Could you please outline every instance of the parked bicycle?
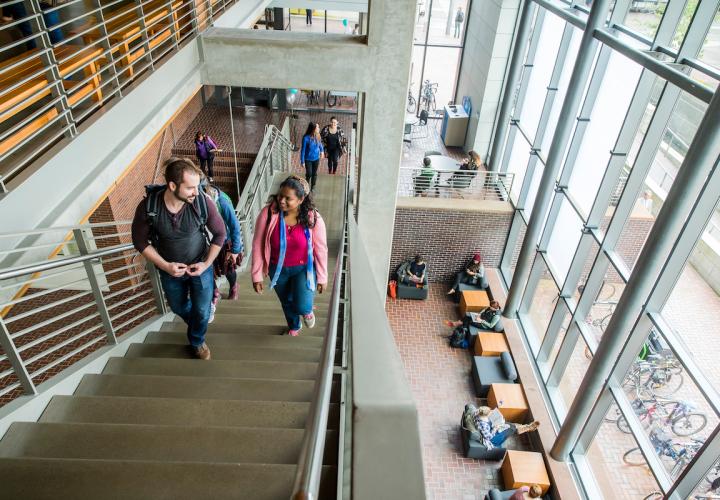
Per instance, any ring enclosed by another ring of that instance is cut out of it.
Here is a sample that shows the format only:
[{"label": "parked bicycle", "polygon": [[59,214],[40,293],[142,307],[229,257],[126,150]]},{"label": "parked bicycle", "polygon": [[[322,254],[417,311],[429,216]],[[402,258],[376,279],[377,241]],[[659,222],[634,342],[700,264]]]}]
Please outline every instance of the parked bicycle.
[{"label": "parked bicycle", "polygon": [[651,399],[655,397],[667,398],[678,391],[684,383],[683,370],[680,363],[670,351],[659,354],[651,354],[644,360],[636,360],[623,383],[623,387],[629,392],[634,391],[637,399]]},{"label": "parked bicycle", "polygon": [[[665,457],[674,462],[669,474],[672,479],[676,478],[684,468],[693,458],[702,445],[702,442],[694,439],[688,443],[680,443],[673,440],[659,428],[653,428],[650,432],[649,437],[650,441],[659,457]],[[630,466],[648,465],[639,446],[626,451],[623,457],[623,461]]]},{"label": "parked bicycle", "polygon": [[413,114],[415,113],[417,108],[417,104],[416,100],[412,94],[412,85],[411,83],[409,90],[408,88],[407,104],[406,109],[407,113]]},{"label": "parked bicycle", "polygon": [[436,101],[435,96],[437,92],[438,88],[438,83],[433,83],[428,80],[425,80],[421,90],[420,107],[428,112],[436,110]]},{"label": "parked bicycle", "polygon": [[[670,428],[675,435],[685,437],[698,433],[707,425],[707,418],[704,414],[697,412],[691,403],[679,401],[662,401],[657,399],[647,400],[636,399],[632,405],[639,420],[648,427],[654,424],[658,424],[665,428]],[[630,426],[625,418],[618,411],[618,417],[615,423],[620,431],[627,434],[631,434]]]}]

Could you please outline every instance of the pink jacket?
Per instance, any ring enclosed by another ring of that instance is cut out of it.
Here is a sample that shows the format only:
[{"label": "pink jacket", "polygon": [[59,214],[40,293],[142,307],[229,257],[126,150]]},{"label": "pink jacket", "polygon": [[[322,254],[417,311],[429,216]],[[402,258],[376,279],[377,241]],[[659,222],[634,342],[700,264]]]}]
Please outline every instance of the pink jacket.
[{"label": "pink jacket", "polygon": [[[252,247],[252,254],[251,275],[253,283],[262,282],[264,277],[268,276],[271,251],[270,240],[270,235],[279,222],[279,212],[272,211],[269,223],[267,221],[267,211],[270,210],[270,204],[262,209],[256,221]],[[310,236],[313,249],[314,266],[317,278],[317,283],[327,285],[327,253],[326,226],[318,212],[315,225],[310,231]]]}]

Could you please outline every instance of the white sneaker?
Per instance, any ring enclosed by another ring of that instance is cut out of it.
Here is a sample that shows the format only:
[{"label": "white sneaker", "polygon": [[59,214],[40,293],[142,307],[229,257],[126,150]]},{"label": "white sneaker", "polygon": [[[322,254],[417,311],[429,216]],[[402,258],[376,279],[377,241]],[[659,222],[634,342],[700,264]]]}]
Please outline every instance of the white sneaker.
[{"label": "white sneaker", "polygon": [[211,301],[210,308],[210,316],[209,314],[208,324],[213,322],[215,318],[216,306],[216,304],[212,302]]},{"label": "white sneaker", "polygon": [[315,325],[315,317],[313,312],[312,312],[307,315],[303,315],[303,321],[306,327],[312,329]]}]

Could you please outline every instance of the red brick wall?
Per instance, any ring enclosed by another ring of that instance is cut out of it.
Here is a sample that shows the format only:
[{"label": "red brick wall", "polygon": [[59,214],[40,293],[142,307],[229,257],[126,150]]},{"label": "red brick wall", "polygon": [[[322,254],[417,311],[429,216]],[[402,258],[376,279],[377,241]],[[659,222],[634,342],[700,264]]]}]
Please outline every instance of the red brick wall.
[{"label": "red brick wall", "polygon": [[429,282],[450,282],[457,272],[463,268],[477,251],[482,255],[486,267],[499,267],[500,262],[512,218],[512,212],[509,208],[505,212],[494,210],[483,210],[483,202],[478,202],[476,211],[459,211],[435,209],[429,207],[420,209],[397,207],[395,215],[395,223],[390,268],[390,275],[393,275],[398,265],[406,258],[421,254],[428,262]]}]

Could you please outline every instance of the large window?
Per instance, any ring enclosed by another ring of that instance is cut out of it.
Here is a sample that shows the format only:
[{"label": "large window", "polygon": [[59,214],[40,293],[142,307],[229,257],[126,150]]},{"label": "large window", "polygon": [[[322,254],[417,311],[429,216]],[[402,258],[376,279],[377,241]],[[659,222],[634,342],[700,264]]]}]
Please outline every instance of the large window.
[{"label": "large window", "polygon": [[[717,324],[720,319],[720,150],[691,163],[685,161],[707,134],[699,133],[713,91],[718,85],[720,62],[720,26],[717,1],[702,3],[696,0],[622,3],[625,11],[608,11],[607,21],[617,37],[638,52],[688,76],[711,91],[700,95],[695,87],[613,47],[597,42],[582,46],[582,29],[538,5],[527,38],[515,42],[523,57],[519,83],[510,96],[514,101],[499,162],[500,169],[515,173],[516,182],[509,197],[516,211],[502,260],[501,273],[507,284],[518,278],[516,264],[520,247],[527,242],[535,251],[516,286],[523,291],[516,313],[545,387],[550,407],[559,427],[568,421],[568,410],[580,398],[591,398],[569,450],[588,498],[628,499],[659,498],[702,498],[720,475],[717,459],[720,452],[720,346]],[[559,117],[569,94],[579,97],[571,111],[571,131],[558,138]],[[692,170],[703,173],[693,192],[675,179]],[[592,2],[567,7],[583,20]],[[524,242],[529,226],[541,226],[538,241]],[[579,390],[586,378],[597,381],[596,393]],[[557,174],[547,186],[540,181],[548,168]],[[587,65],[575,66],[579,54],[589,57]],[[538,193],[552,191],[542,207]],[[594,360],[609,352],[613,359]],[[711,128],[720,126],[717,115]]]},{"label": "large window", "polygon": [[465,30],[469,17],[470,0],[418,0],[415,25],[410,88],[410,93],[414,97],[416,105],[408,107],[408,111],[418,114],[423,110],[428,111],[430,117],[437,117],[445,105],[455,100],[456,85],[465,37]]}]

